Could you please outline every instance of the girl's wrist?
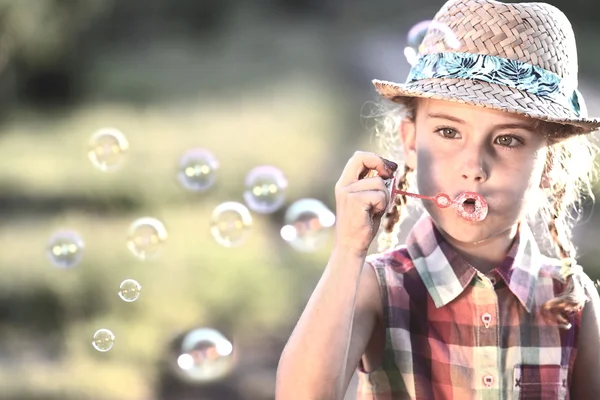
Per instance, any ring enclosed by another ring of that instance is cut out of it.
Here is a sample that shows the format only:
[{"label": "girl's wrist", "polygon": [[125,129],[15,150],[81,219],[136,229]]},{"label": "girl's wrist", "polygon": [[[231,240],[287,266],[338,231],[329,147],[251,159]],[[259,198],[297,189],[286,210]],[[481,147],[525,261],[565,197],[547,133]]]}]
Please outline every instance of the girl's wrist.
[{"label": "girl's wrist", "polygon": [[368,253],[368,249],[361,249],[354,247],[342,244],[335,244],[332,251],[330,259],[330,264],[333,260],[336,264],[340,261],[342,264],[358,262],[362,265],[364,262]]}]

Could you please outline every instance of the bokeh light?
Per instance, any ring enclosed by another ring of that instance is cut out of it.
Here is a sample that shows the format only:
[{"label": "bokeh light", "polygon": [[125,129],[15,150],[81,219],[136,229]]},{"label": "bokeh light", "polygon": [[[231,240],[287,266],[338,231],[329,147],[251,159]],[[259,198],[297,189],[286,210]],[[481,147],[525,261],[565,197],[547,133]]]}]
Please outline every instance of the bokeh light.
[{"label": "bokeh light", "polygon": [[317,199],[305,198],[294,202],[287,210],[284,218],[285,224],[281,229],[280,233],[282,238],[298,251],[307,252],[316,251],[330,239],[331,228],[335,223],[336,218],[334,214],[324,203]]},{"label": "bokeh light", "polygon": [[[404,50],[404,54],[407,60],[410,65],[415,65],[420,54],[424,52],[431,53],[439,52],[445,49],[451,49],[458,50],[461,44],[452,30],[447,26],[439,22],[430,20],[425,20],[414,25],[409,31],[407,37],[407,45]],[[423,40],[428,32],[432,34],[437,34],[441,36],[435,43],[434,47],[426,49]]]},{"label": "bokeh light", "polygon": [[95,332],[93,336],[92,345],[97,351],[101,352],[105,352],[109,351],[113,348],[115,341],[115,336],[110,330],[106,329],[100,329]]},{"label": "bokeh light", "polygon": [[188,332],[182,341],[180,351],[177,357],[176,364],[180,374],[184,379],[196,382],[208,382],[220,379],[226,376],[232,369],[234,365],[233,348],[232,342],[225,337],[220,331],[210,328],[199,328]]},{"label": "bokeh light", "polygon": [[122,165],[129,149],[129,144],[124,134],[116,128],[102,128],[97,131],[91,136],[88,151],[88,157],[94,167],[104,172],[117,170]]},{"label": "bokeh light", "polygon": [[241,203],[235,202],[225,202],[220,204],[213,210],[210,229],[213,237],[219,244],[225,247],[233,247],[242,245],[248,238],[252,224],[252,217],[247,207]]},{"label": "bokeh light", "polygon": [[84,248],[84,243],[80,236],[76,232],[66,230],[54,233],[50,239],[47,248],[47,254],[50,261],[53,265],[62,268],[70,268],[77,265],[82,260]]},{"label": "bokeh light", "polygon": [[195,148],[189,150],[182,155],[179,162],[179,167],[177,176],[180,183],[186,190],[197,192],[203,192],[211,188],[214,184],[216,180],[216,174],[219,167],[218,159],[208,150],[200,148]]},{"label": "bokeh light", "polygon": [[121,299],[126,302],[134,302],[139,298],[142,287],[136,280],[132,279],[125,279],[120,285],[119,289],[118,294]]},{"label": "bokeh light", "polygon": [[129,227],[127,245],[128,248],[134,256],[141,260],[146,260],[156,257],[161,251],[168,237],[167,231],[164,224],[157,219],[149,217],[144,217],[134,221]]},{"label": "bokeh light", "polygon": [[245,183],[244,200],[249,209],[255,212],[265,214],[272,213],[278,210],[284,204],[285,200],[288,183],[286,178],[282,171],[272,166],[260,166],[252,169],[246,176]]}]

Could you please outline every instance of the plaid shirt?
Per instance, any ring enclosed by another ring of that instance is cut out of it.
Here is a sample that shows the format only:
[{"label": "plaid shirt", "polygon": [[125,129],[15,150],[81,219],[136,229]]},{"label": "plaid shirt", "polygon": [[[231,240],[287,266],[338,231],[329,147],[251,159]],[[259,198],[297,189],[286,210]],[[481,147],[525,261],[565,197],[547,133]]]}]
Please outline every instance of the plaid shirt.
[{"label": "plaid shirt", "polygon": [[[395,399],[442,400],[449,399],[568,399],[580,323],[581,314],[573,315],[570,330],[563,330],[543,319],[539,310],[541,304],[565,290],[560,273],[561,261],[541,255],[528,224],[522,224],[518,236],[503,262],[486,276],[465,262],[442,237],[429,216],[423,216],[409,233],[405,246],[383,254],[370,255],[367,260],[373,265],[379,282],[386,328],[386,343],[381,367],[370,373],[365,372],[361,363],[358,369],[359,380],[358,399],[390,400]],[[584,273],[582,278],[588,292],[595,289],[591,280]]]}]

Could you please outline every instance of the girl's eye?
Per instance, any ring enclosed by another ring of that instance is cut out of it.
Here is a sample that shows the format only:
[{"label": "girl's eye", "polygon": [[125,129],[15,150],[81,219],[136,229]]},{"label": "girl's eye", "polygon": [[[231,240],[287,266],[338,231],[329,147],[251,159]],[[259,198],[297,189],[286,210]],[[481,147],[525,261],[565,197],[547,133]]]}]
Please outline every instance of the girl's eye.
[{"label": "girl's eye", "polygon": [[498,144],[502,146],[509,147],[516,147],[522,144],[521,140],[514,136],[508,135],[504,135],[496,138],[495,142]]},{"label": "girl's eye", "polygon": [[443,127],[436,130],[437,133],[441,136],[445,138],[451,139],[455,139],[459,137],[460,136],[457,131],[452,128]]}]

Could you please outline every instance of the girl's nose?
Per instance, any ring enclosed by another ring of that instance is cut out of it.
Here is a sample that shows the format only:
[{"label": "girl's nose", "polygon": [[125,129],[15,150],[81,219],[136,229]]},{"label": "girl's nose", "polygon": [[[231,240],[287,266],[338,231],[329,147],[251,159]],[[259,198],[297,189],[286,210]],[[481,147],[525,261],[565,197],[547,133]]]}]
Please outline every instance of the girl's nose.
[{"label": "girl's nose", "polygon": [[463,165],[461,169],[461,174],[463,179],[474,182],[481,183],[488,179],[488,174],[486,164],[484,160],[484,156],[483,151],[479,150],[470,150],[465,156]]},{"label": "girl's nose", "polygon": [[480,183],[485,181],[486,179],[487,181],[487,175],[483,169],[478,169],[480,170],[475,170],[467,172],[463,172],[462,177],[463,179],[470,180]]}]

